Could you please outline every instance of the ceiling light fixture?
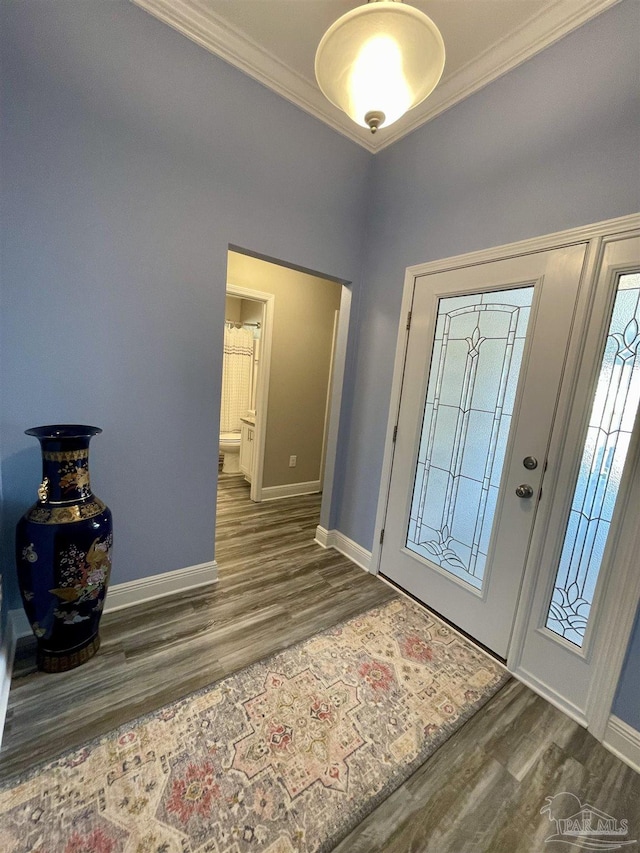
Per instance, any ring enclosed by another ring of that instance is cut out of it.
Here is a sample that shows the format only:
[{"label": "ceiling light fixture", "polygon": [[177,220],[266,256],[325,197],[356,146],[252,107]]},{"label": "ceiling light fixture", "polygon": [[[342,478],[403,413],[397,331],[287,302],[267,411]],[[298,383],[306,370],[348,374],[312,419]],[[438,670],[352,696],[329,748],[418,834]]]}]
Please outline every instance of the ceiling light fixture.
[{"label": "ceiling light fixture", "polygon": [[402,0],[369,0],[368,4],[355,8],[335,21],[320,40],[315,59],[315,73],[320,88],[327,99],[346,113],[357,123],[375,133],[380,126],[389,126],[410,109],[423,101],[435,88],[442,74],[445,58],[444,42],[439,30],[429,17],[414,7],[402,4]]}]

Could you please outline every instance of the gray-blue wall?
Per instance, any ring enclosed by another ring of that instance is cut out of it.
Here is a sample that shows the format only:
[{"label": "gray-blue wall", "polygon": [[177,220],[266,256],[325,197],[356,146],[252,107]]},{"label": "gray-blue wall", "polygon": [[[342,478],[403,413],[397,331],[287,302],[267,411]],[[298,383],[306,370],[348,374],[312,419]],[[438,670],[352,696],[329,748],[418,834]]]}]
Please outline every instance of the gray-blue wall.
[{"label": "gray-blue wall", "polygon": [[612,712],[640,732],[640,606],[639,606],[631,638],[620,677],[617,692],[613,705]]},{"label": "gray-blue wall", "polygon": [[[366,179],[372,157],[365,151],[124,0],[93,2],[82,0],[11,0],[2,3],[3,163],[2,471],[6,505],[3,556],[9,580],[13,580],[12,538],[15,521],[33,501],[41,475],[38,445],[22,431],[38,423],[90,422],[105,430],[92,444],[92,480],[96,493],[112,507],[117,535],[112,582],[118,583],[213,560],[218,428],[227,249],[230,243],[349,281],[356,280],[361,264]],[[12,607],[20,606],[14,582],[9,585]]]},{"label": "gray-blue wall", "polygon": [[[92,472],[96,493],[112,506],[118,533],[113,581],[117,583],[210,560],[212,556],[226,252],[230,243],[353,282],[356,299],[341,429],[337,491],[330,524],[368,549],[372,543],[404,270],[409,265],[637,211],[637,0],[627,0],[375,158],[123,0],[6,0],[0,6],[4,94],[2,135],[3,193],[1,455],[6,514],[2,558],[10,579],[12,524],[33,500],[40,474],[38,449],[22,432],[28,426],[55,421],[94,421],[106,431],[93,441]],[[640,729],[640,713],[624,689],[637,677],[640,649],[632,644],[615,712]],[[11,606],[18,606],[17,590],[11,585]]]},{"label": "gray-blue wall", "polygon": [[[346,392],[353,397],[350,418],[343,440],[344,487],[334,526],[368,550],[372,546],[405,267],[640,211],[640,179],[637,159],[640,147],[638,20],[640,5],[636,0],[627,0],[399,142],[374,156],[373,190],[358,327],[356,365]],[[636,631],[633,657],[626,663],[625,678],[640,681],[640,634]],[[640,729],[640,705],[617,705],[616,712]]]}]

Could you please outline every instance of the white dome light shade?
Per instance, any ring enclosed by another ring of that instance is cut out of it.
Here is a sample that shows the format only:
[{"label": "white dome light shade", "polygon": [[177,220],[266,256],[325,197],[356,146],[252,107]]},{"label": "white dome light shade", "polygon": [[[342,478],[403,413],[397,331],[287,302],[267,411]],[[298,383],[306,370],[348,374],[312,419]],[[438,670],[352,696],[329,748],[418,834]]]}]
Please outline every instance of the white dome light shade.
[{"label": "white dome light shade", "polygon": [[315,61],[316,78],[324,95],[357,123],[374,131],[381,125],[388,126],[427,97],[439,82],[444,67],[445,51],[441,34],[431,19],[415,8],[393,0],[378,0],[348,12],[336,21],[325,33],[317,49]]}]

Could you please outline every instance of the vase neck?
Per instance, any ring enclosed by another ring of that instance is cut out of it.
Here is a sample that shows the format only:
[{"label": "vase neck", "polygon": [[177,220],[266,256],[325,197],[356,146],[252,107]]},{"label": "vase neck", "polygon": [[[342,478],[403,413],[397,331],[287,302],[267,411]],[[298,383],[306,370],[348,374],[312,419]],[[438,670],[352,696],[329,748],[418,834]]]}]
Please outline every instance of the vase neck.
[{"label": "vase neck", "polygon": [[43,483],[39,491],[39,499],[41,503],[67,504],[87,499],[92,497],[88,464],[89,452],[89,442],[88,438],[83,441],[75,439],[66,450],[63,442],[41,439],[43,470]]}]

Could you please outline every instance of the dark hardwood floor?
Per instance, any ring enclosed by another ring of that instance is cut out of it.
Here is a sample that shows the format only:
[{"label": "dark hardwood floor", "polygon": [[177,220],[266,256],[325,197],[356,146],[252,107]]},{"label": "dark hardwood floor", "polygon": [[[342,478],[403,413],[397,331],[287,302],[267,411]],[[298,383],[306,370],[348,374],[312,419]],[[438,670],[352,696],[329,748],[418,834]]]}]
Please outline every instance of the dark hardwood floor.
[{"label": "dark hardwood floor", "polygon": [[97,656],[79,669],[54,675],[36,672],[33,640],[19,642],[0,758],[0,779],[106,732],[119,725],[211,683],[236,670],[392,597],[394,592],[335,551],[324,550],[313,541],[319,516],[319,494],[257,504],[249,500],[249,487],[242,477],[221,475],[217,512],[216,559],[219,565],[219,584],[104,615],[101,625],[101,649]]},{"label": "dark hardwood floor", "polygon": [[[101,626],[102,648],[94,660],[68,673],[48,675],[36,671],[33,642],[21,641],[16,661],[0,762],[0,780],[93,738],[363,610],[389,600],[396,592],[334,551],[326,551],[312,541],[319,516],[320,496],[306,496],[252,505],[242,476],[220,475],[216,548],[220,582],[216,586],[105,615]],[[544,842],[556,828],[540,811],[547,798],[564,791],[620,820],[629,820],[627,840],[640,839],[640,777],[596,742],[591,735],[513,679],[335,849],[341,853],[539,853],[576,849],[563,842]]]}]

